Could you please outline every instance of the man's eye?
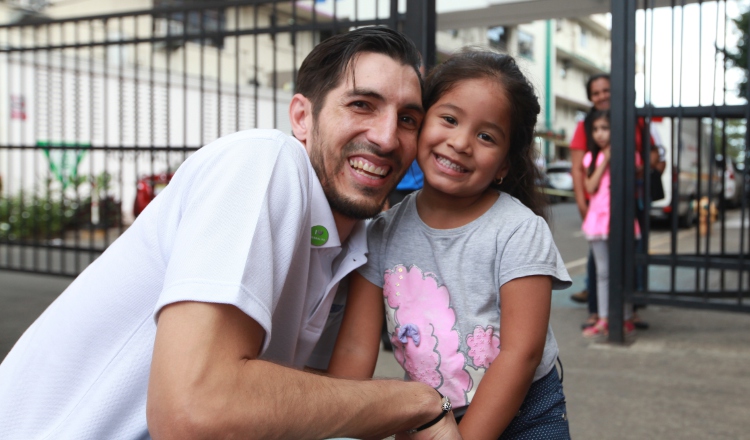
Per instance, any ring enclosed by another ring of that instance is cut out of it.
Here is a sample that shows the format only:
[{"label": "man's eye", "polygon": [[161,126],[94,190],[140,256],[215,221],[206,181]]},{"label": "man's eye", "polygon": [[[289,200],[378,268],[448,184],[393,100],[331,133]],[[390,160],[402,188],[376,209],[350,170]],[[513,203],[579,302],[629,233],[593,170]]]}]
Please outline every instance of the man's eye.
[{"label": "man's eye", "polygon": [[355,101],[349,105],[357,108],[367,108],[367,103],[363,101]]},{"label": "man's eye", "polygon": [[403,116],[399,119],[404,123],[410,125],[408,126],[412,126],[416,127],[418,125],[418,121],[414,118],[410,116]]}]

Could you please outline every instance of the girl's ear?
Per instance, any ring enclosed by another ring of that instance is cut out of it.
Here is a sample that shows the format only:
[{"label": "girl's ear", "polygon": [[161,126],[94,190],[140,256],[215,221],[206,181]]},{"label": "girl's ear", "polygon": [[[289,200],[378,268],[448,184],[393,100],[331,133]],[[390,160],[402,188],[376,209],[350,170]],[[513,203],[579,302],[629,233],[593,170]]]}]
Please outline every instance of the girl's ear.
[{"label": "girl's ear", "polygon": [[497,173],[496,174],[495,179],[498,180],[506,177],[509,171],[510,165],[509,155],[506,155],[506,156],[500,166]]},{"label": "girl's ear", "polygon": [[290,120],[294,137],[304,144],[309,138],[312,132],[313,123],[312,118],[312,105],[311,101],[301,94],[295,94],[291,100],[289,112]]}]

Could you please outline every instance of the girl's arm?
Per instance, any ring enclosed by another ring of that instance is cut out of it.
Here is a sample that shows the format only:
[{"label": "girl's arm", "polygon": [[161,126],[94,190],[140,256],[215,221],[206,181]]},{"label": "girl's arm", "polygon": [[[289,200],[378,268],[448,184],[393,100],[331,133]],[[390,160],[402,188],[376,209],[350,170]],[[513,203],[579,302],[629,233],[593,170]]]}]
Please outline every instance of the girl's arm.
[{"label": "girl's arm", "polygon": [[382,288],[371,283],[358,273],[354,271],[350,276],[350,286],[344,316],[331,360],[327,371],[330,375],[349,378],[369,379],[373,375],[379,350],[380,336],[384,314]]},{"label": "girl's arm", "polygon": [[547,276],[530,276],[512,280],[501,287],[501,320],[500,343],[501,351],[486,372],[470,405],[459,426],[462,437],[469,439],[498,439],[517,413],[533,380],[534,374],[541,361],[545,345],[551,306],[551,279]]},{"label": "girl's arm", "polygon": [[591,176],[585,176],[585,188],[588,194],[592,194],[596,193],[599,187],[600,182],[602,177],[604,173],[608,167],[610,162],[610,148],[606,148],[599,153],[602,154],[604,158],[601,163],[598,164],[595,169]]}]

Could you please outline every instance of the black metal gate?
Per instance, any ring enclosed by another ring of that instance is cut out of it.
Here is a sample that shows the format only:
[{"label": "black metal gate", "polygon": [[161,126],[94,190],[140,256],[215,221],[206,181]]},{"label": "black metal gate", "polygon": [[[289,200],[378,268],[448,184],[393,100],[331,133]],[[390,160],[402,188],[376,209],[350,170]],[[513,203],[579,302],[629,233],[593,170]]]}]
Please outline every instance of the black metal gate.
[{"label": "black metal gate", "polygon": [[[612,215],[611,258],[611,341],[622,341],[623,302],[659,304],[710,309],[750,312],[750,213],[748,209],[750,156],[746,155],[748,107],[747,90],[736,87],[748,66],[735,66],[730,59],[738,50],[733,38],[734,17],[741,12],[739,2],[727,1],[700,2],[688,1],[621,0],[612,2]],[[659,183],[651,180],[652,164],[649,156],[660,131],[667,167],[661,180],[666,197],[652,201],[652,190]],[[632,222],[640,217],[642,240],[637,242]],[[636,177],[635,154],[643,159],[643,176]],[[748,29],[740,29],[746,37],[738,45],[747,44]],[[655,141],[652,127],[659,127]]]},{"label": "black metal gate", "polygon": [[399,10],[399,0],[340,2],[336,0],[199,2],[171,0],[154,0],[154,9],[112,14],[51,20],[38,13],[27,13],[18,23],[0,26],[0,163],[0,269],[72,276],[76,276],[124,231],[144,206],[167,184],[173,172],[192,152],[218,137],[239,130],[258,127],[290,131],[287,113],[298,66],[313,46],[330,35],[367,25],[383,25],[402,30],[416,42],[429,66],[435,61],[435,1],[407,0],[405,10]]}]

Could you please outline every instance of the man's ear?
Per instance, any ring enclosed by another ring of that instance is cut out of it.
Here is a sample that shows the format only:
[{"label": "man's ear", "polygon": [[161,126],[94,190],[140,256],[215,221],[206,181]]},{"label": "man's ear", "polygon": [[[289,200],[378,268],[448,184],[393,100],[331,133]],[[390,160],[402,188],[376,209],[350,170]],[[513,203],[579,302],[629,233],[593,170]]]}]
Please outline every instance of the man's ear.
[{"label": "man's ear", "polygon": [[305,143],[311,135],[313,122],[312,117],[312,103],[304,96],[300,94],[295,94],[292,98],[290,105],[289,113],[293,134],[300,142]]}]

